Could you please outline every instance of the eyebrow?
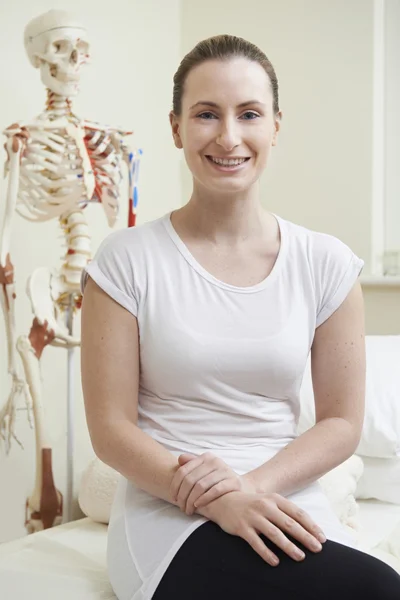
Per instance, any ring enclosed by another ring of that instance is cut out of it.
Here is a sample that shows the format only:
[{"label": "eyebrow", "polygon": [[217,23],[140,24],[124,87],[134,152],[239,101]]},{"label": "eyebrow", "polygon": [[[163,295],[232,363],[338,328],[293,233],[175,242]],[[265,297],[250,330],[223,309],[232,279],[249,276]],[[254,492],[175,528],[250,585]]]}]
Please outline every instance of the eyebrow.
[{"label": "eyebrow", "polygon": [[[220,108],[220,106],[216,103],[209,101],[200,101],[191,106],[190,109],[191,110],[194,108],[199,105],[204,105],[216,108]],[[237,108],[241,108],[250,105],[259,104],[257,105],[265,106],[265,104],[257,100],[250,100],[245,102],[244,102],[237,105]]]}]

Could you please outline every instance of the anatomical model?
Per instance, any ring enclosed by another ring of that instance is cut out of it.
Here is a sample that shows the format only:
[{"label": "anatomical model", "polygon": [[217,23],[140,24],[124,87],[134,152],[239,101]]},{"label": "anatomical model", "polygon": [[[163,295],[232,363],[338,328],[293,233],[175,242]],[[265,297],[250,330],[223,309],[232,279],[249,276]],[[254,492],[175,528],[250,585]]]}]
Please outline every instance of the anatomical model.
[{"label": "anatomical model", "polygon": [[[15,413],[18,396],[23,395],[30,418],[33,411],[36,446],[36,472],[34,489],[26,502],[26,527],[29,533],[61,523],[63,499],[61,492],[55,487],[52,469],[52,452],[45,417],[45,404],[42,398],[40,360],[44,349],[48,344],[69,349],[79,346],[81,340],[73,335],[72,319],[81,306],[80,281],[82,270],[91,258],[90,231],[83,209],[90,203],[101,203],[110,227],[116,222],[123,190],[123,166],[126,162],[129,178],[129,205],[128,226],[135,225],[137,194],[137,174],[140,151],[130,152],[123,138],[132,133],[78,118],[72,111],[71,98],[77,94],[82,66],[89,60],[89,44],[85,28],[67,12],[52,10],[29,22],[25,29],[25,47],[31,64],[40,70],[41,79],[47,90],[46,109],[32,121],[14,123],[5,130],[7,158],[5,173],[8,177],[3,227],[0,236],[0,297],[5,323],[8,348],[8,372],[11,378],[11,390],[2,407],[0,398],[0,433],[9,452],[12,438],[19,442],[15,432]],[[65,237],[66,251],[63,264],[55,268],[42,267],[35,269],[27,281],[27,291],[33,315],[33,322],[29,334],[16,337],[14,269],[9,252],[14,212],[33,223],[57,219]]]}]

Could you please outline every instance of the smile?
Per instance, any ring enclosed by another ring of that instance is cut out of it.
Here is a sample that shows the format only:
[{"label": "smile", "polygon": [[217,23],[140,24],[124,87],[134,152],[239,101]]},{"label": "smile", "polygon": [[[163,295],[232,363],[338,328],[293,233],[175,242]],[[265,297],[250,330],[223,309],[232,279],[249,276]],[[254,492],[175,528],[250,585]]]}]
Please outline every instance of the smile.
[{"label": "smile", "polygon": [[249,160],[250,157],[246,157],[230,158],[228,159],[209,156],[207,156],[207,160],[208,159],[214,163],[223,166],[227,167],[236,166],[240,165]]}]

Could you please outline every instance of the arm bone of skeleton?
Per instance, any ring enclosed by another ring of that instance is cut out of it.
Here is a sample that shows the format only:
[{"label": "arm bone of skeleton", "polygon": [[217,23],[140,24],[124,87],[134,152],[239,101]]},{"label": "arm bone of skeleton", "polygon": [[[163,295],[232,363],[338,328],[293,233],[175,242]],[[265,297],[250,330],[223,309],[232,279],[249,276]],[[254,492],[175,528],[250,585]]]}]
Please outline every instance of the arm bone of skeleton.
[{"label": "arm bone of skeleton", "polygon": [[16,400],[20,393],[24,395],[28,411],[29,420],[32,426],[31,413],[32,400],[27,382],[20,376],[17,361],[15,314],[15,294],[14,271],[10,258],[10,244],[12,224],[17,200],[20,159],[23,148],[23,141],[15,136],[6,141],[6,148],[9,158],[7,167],[9,174],[3,227],[0,240],[0,302],[4,318],[8,350],[8,372],[12,378],[11,391],[5,404],[0,410],[0,437],[5,441],[7,453],[10,449],[11,439],[13,438],[21,445],[14,432],[16,405]]}]

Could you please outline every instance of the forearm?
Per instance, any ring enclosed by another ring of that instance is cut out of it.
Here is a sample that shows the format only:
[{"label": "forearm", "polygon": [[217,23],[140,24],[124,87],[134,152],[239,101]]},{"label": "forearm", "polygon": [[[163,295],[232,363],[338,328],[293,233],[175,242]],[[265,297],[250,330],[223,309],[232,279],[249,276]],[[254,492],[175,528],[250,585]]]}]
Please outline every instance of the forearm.
[{"label": "forearm", "polygon": [[113,425],[108,425],[103,437],[103,441],[95,450],[98,457],[140,488],[152,495],[176,505],[170,494],[170,486],[175,473],[179,467],[178,459],[171,453],[133,423],[125,419]]},{"label": "forearm", "polygon": [[336,418],[327,418],[319,422],[280,451],[271,459],[259,467],[247,473],[245,477],[250,479],[255,485],[258,493],[268,493],[275,492],[283,495],[287,495],[305,487],[319,478],[329,471],[343,462],[353,454],[358,444],[358,437],[350,423],[344,419]]}]

